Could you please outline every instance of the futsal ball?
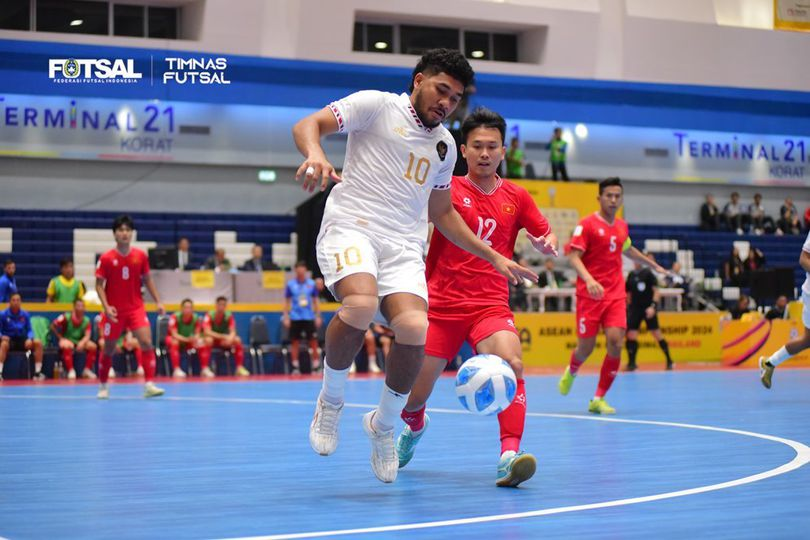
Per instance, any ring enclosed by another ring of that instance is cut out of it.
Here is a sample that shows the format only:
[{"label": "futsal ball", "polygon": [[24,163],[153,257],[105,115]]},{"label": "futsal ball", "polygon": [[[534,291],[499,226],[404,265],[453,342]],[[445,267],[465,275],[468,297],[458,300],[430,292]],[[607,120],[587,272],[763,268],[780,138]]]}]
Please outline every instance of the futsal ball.
[{"label": "futsal ball", "polygon": [[456,394],[462,405],[471,412],[482,416],[498,414],[510,405],[516,394],[516,377],[510,365],[504,360],[498,356],[490,354],[480,354],[469,359],[461,366],[457,373],[455,385]]}]

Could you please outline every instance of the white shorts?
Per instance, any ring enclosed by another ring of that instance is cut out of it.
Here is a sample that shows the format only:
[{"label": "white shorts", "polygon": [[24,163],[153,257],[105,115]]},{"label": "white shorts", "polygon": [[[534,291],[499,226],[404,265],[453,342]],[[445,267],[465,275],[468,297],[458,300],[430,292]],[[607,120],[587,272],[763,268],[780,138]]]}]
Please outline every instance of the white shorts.
[{"label": "white shorts", "polygon": [[803,304],[802,317],[802,321],[805,328],[810,329],[810,294],[803,291],[801,295],[801,300]]},{"label": "white shorts", "polygon": [[330,224],[320,233],[317,244],[317,260],[324,277],[325,284],[336,297],[333,285],[345,277],[359,273],[367,273],[373,275],[377,280],[378,295],[382,297],[401,292],[413,294],[428,301],[424,262],[421,243],[393,237],[383,238],[369,231],[364,231],[336,224]]}]

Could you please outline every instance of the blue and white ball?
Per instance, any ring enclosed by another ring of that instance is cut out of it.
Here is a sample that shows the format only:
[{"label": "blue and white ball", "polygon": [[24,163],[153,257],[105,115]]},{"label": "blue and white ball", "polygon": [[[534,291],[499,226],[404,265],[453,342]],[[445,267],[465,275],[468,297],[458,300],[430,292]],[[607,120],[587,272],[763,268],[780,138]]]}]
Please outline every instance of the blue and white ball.
[{"label": "blue and white ball", "polygon": [[456,395],[463,406],[472,413],[484,416],[498,414],[510,405],[516,395],[516,377],[509,363],[498,356],[490,354],[480,354],[469,359],[461,366],[457,373],[455,385]]}]

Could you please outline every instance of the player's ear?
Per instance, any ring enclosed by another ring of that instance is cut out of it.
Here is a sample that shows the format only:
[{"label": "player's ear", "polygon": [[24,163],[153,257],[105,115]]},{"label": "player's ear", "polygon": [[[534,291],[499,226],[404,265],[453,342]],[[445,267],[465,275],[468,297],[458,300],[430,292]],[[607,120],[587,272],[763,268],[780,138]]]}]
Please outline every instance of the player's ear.
[{"label": "player's ear", "polygon": [[466,160],[466,149],[467,149],[465,144],[461,144],[460,149],[462,155]]}]

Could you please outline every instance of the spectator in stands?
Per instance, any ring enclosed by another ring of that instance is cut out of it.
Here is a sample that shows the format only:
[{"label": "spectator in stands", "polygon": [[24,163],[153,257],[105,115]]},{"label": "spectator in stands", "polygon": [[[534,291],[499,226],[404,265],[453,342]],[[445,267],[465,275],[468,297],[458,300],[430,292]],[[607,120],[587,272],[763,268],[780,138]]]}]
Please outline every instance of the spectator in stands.
[{"label": "spectator in stands", "polygon": [[7,259],[5,263],[3,275],[0,278],[0,303],[9,302],[13,294],[18,292],[15,275],[16,273],[16,263],[11,259]]},{"label": "spectator in stands", "polygon": [[739,250],[735,247],[733,247],[728,260],[724,262],[722,275],[725,284],[738,287],[742,286],[744,274],[745,274],[745,266],[739,255]]},{"label": "spectator in stands", "polygon": [[741,319],[744,314],[751,311],[750,306],[750,300],[748,296],[744,294],[741,294],[734,307],[730,311],[733,320],[737,320]]},{"label": "spectator in stands", "polygon": [[77,299],[82,299],[86,293],[86,288],[83,282],[75,279],[73,258],[67,257],[60,260],[60,275],[51,279],[46,291],[46,302],[51,303],[57,303],[74,304]]},{"label": "spectator in stands", "polygon": [[85,366],[82,372],[82,377],[89,379],[97,379],[92,367],[95,366],[98,347],[91,339],[92,325],[90,319],[86,314],[84,302],[79,298],[74,301],[72,311],[63,313],[52,322],[50,326],[51,331],[58,340],[58,344],[64,367],[67,372],[67,379],[77,379],[77,374],[74,367],[74,352],[85,352]]},{"label": "spectator in stands", "polygon": [[720,223],[720,215],[718,207],[715,204],[714,198],[712,194],[707,194],[706,199],[700,210],[700,229],[707,231],[714,231],[718,230]]},{"label": "spectator in stands", "polygon": [[216,309],[207,313],[203,321],[203,329],[206,345],[209,349],[218,348],[230,350],[234,355],[236,366],[236,376],[249,376],[250,372],[244,367],[244,350],[241,337],[237,334],[235,320],[232,313],[227,310],[227,297],[221,296],[216,299]]},{"label": "spectator in stands", "polygon": [[683,290],[682,304],[682,308],[686,310],[691,308],[693,299],[691,295],[691,280],[683,274],[681,265],[678,261],[674,261],[672,265],[669,273],[664,276],[664,288],[679,288]]},{"label": "spectator in stands", "polygon": [[766,259],[763,252],[757,248],[752,246],[749,250],[748,256],[744,262],[745,268],[745,272],[750,275],[750,273],[761,269],[766,265]]},{"label": "spectator in stands", "polygon": [[[541,288],[558,289],[566,285],[566,280],[562,272],[555,270],[554,258],[548,257],[545,261],[543,270],[538,273],[539,278],[537,284]],[[547,300],[548,311],[561,311],[562,298],[551,298]]]},{"label": "spectator in stands", "polygon": [[202,320],[194,311],[193,301],[187,298],[181,301],[181,310],[172,314],[169,319],[168,332],[166,343],[172,367],[172,376],[176,378],[184,378],[188,376],[180,366],[180,357],[181,349],[187,352],[192,349],[196,350],[200,362],[201,376],[208,378],[214,377],[214,373],[210,368],[210,351],[206,345],[203,337]]},{"label": "spectator in stands", "polygon": [[9,307],[0,313],[0,379],[2,379],[3,367],[9,351],[30,351],[34,354],[35,370],[34,379],[41,380],[45,378],[41,371],[42,367],[43,350],[41,341],[36,338],[31,323],[30,314],[21,308],[21,295],[17,292],[12,292],[9,299]]},{"label": "spectator in stands", "polygon": [[777,234],[799,235],[801,231],[801,224],[798,211],[791,198],[787,197],[780,209],[780,218],[777,224],[778,229]]},{"label": "spectator in stands", "polygon": [[765,233],[772,233],[774,230],[774,221],[770,216],[766,215],[764,207],[762,203],[762,196],[759,192],[753,195],[753,203],[750,204],[748,208],[748,216],[750,220],[751,228],[756,235],[761,235]]},{"label": "spectator in stands", "polygon": [[177,269],[183,271],[187,270],[190,266],[191,262],[190,249],[190,243],[187,237],[181,237],[178,241],[177,245],[178,257],[177,265]]},{"label": "spectator in stands", "polygon": [[780,295],[777,299],[774,306],[767,312],[765,317],[769,320],[778,319],[782,319],[786,317],[788,301],[787,297],[784,295]]},{"label": "spectator in stands", "polygon": [[562,129],[558,127],[554,129],[552,140],[546,145],[546,149],[550,151],[550,161],[552,172],[552,179],[556,180],[559,173],[563,181],[569,181],[566,165],[567,149],[567,143],[562,136]]},{"label": "spectator in stands", "polygon": [[733,192],[730,196],[730,201],[724,206],[723,215],[726,225],[729,231],[736,232],[739,236],[744,233],[743,228],[745,221],[745,216],[743,208],[739,201],[740,197],[739,193]]},{"label": "spectator in stands", "polygon": [[366,353],[369,373],[381,373],[381,370],[377,362],[377,357],[378,343],[377,334],[371,329],[376,325],[372,323],[366,332],[364,338],[364,346],[358,354],[358,356],[350,367],[349,373],[355,373],[357,370],[357,358],[359,358],[363,351]]},{"label": "spectator in stands", "polygon": [[512,179],[520,179],[524,177],[525,156],[524,152],[519,145],[519,140],[517,137],[513,137],[510,142],[510,146],[506,154],[506,177]]},{"label": "spectator in stands", "polygon": [[258,244],[254,244],[251,253],[251,258],[246,261],[240,269],[242,271],[254,271],[259,272],[267,270],[277,270],[280,268],[272,262],[263,260],[263,250],[262,246]]},{"label": "spectator in stands", "polygon": [[315,283],[308,275],[308,269],[304,261],[298,261],[294,267],[295,277],[286,283],[285,292],[285,303],[283,308],[282,323],[289,331],[290,344],[290,357],[293,373],[300,373],[299,355],[300,351],[299,346],[301,338],[305,339],[309,346],[309,352],[313,371],[320,369],[319,346],[317,336],[317,331],[322,323],[318,293]]},{"label": "spectator in stands", "polygon": [[217,248],[214,254],[207,259],[202,268],[203,269],[213,270],[217,272],[228,272],[231,268],[231,263],[227,257],[223,248]]}]

